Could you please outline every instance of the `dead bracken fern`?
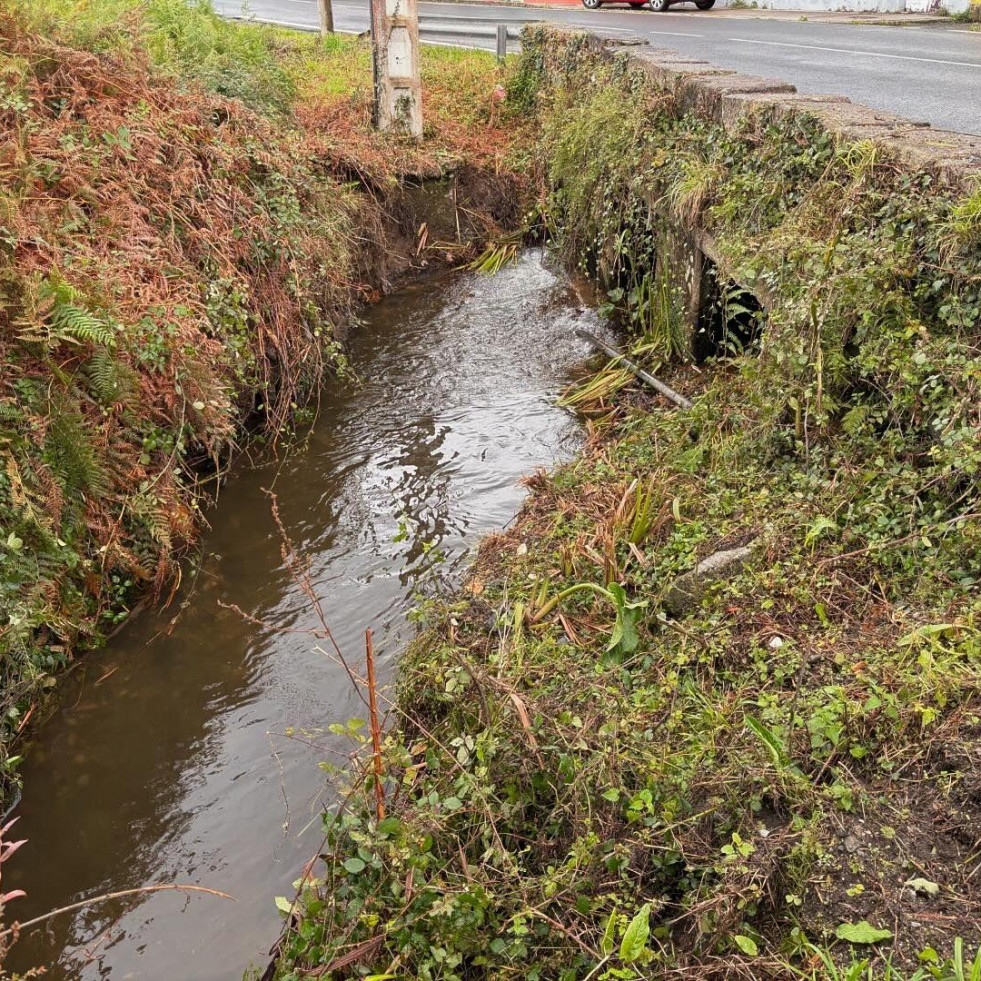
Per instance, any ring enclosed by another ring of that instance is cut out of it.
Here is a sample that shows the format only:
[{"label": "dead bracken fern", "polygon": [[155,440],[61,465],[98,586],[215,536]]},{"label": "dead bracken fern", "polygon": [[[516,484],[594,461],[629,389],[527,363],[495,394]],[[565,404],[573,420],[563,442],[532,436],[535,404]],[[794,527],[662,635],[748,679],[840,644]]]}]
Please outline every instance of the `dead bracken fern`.
[{"label": "dead bracken fern", "polygon": [[469,190],[458,206],[477,233],[500,235],[497,217],[516,210],[519,182],[508,179],[504,160],[520,128],[502,126],[492,113],[499,68],[488,54],[452,50],[424,53],[428,136],[422,145],[380,136],[370,126],[371,69],[364,43],[337,35],[328,42],[289,31],[221,19],[204,0],[13,0],[0,6],[0,422],[0,658],[0,711],[0,791],[9,784],[7,737],[21,728],[39,686],[79,647],[119,620],[140,589],[168,597],[179,580],[178,561],[201,529],[200,505],[247,434],[261,434],[274,444],[335,365],[343,364],[334,329],[352,322],[355,305],[376,295],[409,223],[400,184],[404,176],[440,176],[454,166]]}]

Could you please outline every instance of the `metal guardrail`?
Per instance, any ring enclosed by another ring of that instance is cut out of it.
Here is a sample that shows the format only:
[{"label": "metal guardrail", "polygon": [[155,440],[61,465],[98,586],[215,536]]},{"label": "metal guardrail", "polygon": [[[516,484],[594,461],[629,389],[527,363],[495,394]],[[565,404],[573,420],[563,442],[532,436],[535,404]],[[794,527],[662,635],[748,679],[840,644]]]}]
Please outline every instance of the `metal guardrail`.
[{"label": "metal guardrail", "polygon": [[[506,57],[508,43],[520,41],[520,29],[512,24],[503,23],[495,20],[483,20],[476,18],[437,14],[420,18],[419,31],[421,39],[431,38],[430,43],[441,43],[436,39],[455,37],[464,40],[471,38],[477,40],[495,38],[497,57]],[[265,23],[277,23],[295,30],[312,33],[319,32],[319,27],[313,24],[286,23],[274,20],[266,20]],[[254,18],[231,13],[222,13],[230,20],[250,21]],[[533,19],[518,19],[519,24],[533,22]],[[339,29],[339,33],[360,33],[355,31]],[[489,49],[490,45],[483,49]]]},{"label": "metal guardrail", "polygon": [[427,23],[425,19],[420,18],[420,38],[435,36],[470,38],[496,38],[496,56],[502,60],[507,56],[508,41],[516,41],[520,39],[520,31],[503,23],[495,23],[484,26],[467,24],[463,27]]},{"label": "metal guardrail", "polygon": [[420,18],[419,30],[420,39],[446,37],[454,37],[467,39],[496,38],[496,54],[499,59],[503,59],[507,56],[508,42],[520,40],[520,30],[505,23],[495,22],[452,24],[453,17],[438,18],[446,23],[433,24],[426,18]]},{"label": "metal guardrail", "polygon": [[425,33],[445,35],[453,35],[463,37],[497,37],[503,29],[508,40],[520,40],[520,31],[503,24],[490,25],[485,27],[473,27],[457,28],[449,26],[438,26],[428,25],[425,20],[420,19],[420,33]]}]

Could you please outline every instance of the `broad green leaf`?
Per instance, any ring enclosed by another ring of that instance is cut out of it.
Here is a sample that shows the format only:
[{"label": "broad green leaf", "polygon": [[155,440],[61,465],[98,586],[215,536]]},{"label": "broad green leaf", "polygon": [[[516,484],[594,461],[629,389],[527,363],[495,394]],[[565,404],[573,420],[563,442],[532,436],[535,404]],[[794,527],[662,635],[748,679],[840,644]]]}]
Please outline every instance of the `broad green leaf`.
[{"label": "broad green leaf", "polygon": [[357,874],[364,870],[366,864],[361,858],[353,857],[346,860],[342,865],[349,874]]},{"label": "broad green leaf", "polygon": [[397,834],[402,828],[402,822],[397,818],[391,816],[380,821],[377,826],[377,831],[382,834]]},{"label": "broad green leaf", "polygon": [[615,938],[615,932],[616,914],[614,910],[609,915],[600,947],[601,951],[605,957],[613,953]]},{"label": "broad green leaf", "polygon": [[769,750],[775,762],[782,766],[787,764],[789,760],[783,741],[772,731],[751,715],[745,715],[745,723],[753,731]]},{"label": "broad green leaf", "polygon": [[277,896],[274,901],[277,908],[282,912],[288,914],[293,910],[293,904],[290,900],[283,896]]},{"label": "broad green leaf", "polygon": [[933,624],[920,626],[897,641],[897,646],[912,646],[921,642],[943,637],[956,631],[956,625],[947,623]]},{"label": "broad green leaf", "polygon": [[838,939],[857,944],[874,944],[892,938],[893,934],[890,930],[874,927],[868,921],[864,920],[856,923],[841,923],[836,930],[835,935]]},{"label": "broad green leaf", "polygon": [[624,653],[629,653],[635,650],[639,644],[640,638],[635,625],[639,615],[638,611],[648,605],[648,600],[631,603],[627,602],[627,595],[622,586],[616,583],[612,583],[607,586],[607,590],[616,610],[616,620],[607,647],[608,652],[619,646]]},{"label": "broad green leaf", "polygon": [[758,956],[759,951],[756,942],[751,938],[745,935],[735,935],[733,938],[736,944],[742,952],[752,957]]},{"label": "broad green leaf", "polygon": [[650,933],[649,919],[650,915],[650,904],[644,904],[631,921],[621,942],[619,954],[620,960],[627,964],[633,963],[640,957],[646,946]]}]

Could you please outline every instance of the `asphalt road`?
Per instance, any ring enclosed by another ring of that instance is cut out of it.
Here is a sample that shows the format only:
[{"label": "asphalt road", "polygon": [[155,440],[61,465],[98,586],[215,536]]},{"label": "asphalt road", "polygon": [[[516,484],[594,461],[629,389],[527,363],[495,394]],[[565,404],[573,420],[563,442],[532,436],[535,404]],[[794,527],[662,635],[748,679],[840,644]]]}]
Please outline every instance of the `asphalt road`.
[{"label": "asphalt road", "polygon": [[[493,24],[504,22],[518,29],[523,23],[544,20],[565,23],[617,34],[636,34],[647,38],[652,46],[670,48],[744,73],[778,78],[795,84],[802,93],[832,93],[944,129],[981,135],[981,33],[946,25],[911,27],[877,26],[727,16],[725,9],[702,12],[689,5],[660,14],[618,6],[592,11],[576,8],[545,9],[479,4],[419,3],[422,40],[462,46],[494,48]],[[302,27],[317,25],[316,0],[249,0],[248,13],[257,19]],[[337,30],[359,32],[368,29],[368,0],[333,0]],[[213,0],[223,14],[241,16],[241,0]]]}]

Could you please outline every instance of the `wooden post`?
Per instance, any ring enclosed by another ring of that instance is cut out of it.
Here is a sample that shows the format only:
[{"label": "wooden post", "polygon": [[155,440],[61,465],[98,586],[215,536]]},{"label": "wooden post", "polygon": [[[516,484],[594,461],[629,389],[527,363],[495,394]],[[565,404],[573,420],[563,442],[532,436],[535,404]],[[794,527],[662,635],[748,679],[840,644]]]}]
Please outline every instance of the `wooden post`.
[{"label": "wooden post", "polygon": [[334,32],[334,26],[332,6],[332,0],[317,0],[320,25],[321,36],[324,37]]},{"label": "wooden post", "polygon": [[496,30],[496,51],[497,59],[502,62],[506,59],[507,53],[507,42],[508,26],[505,24],[498,24]]},{"label": "wooden post", "polygon": [[374,105],[374,120],[376,128],[383,131],[393,129],[417,139],[422,137],[422,101],[419,56],[419,37],[417,0],[370,0],[375,98]]}]

